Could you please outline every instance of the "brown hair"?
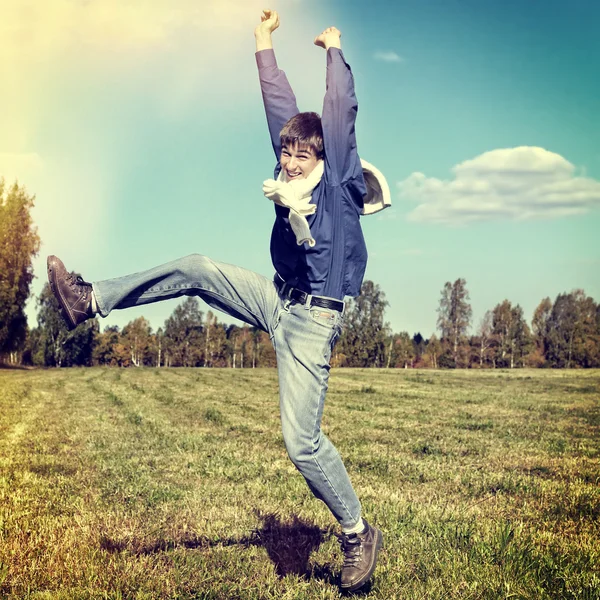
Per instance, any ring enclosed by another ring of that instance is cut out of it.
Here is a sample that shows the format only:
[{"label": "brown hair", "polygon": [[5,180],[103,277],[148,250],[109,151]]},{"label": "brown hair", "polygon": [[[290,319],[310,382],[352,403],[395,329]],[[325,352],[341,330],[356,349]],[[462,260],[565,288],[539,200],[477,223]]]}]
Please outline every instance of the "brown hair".
[{"label": "brown hair", "polygon": [[318,159],[322,159],[324,150],[322,125],[320,116],[314,112],[304,112],[297,114],[286,122],[280,133],[280,137],[281,145],[294,146],[296,145],[309,147],[316,155]]}]

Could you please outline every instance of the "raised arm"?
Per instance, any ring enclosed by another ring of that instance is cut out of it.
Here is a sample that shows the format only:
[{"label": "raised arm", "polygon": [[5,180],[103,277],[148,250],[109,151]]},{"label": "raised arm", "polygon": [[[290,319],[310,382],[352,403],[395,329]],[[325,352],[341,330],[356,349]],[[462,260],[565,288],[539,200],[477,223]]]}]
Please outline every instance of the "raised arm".
[{"label": "raised arm", "polygon": [[324,100],[322,120],[325,154],[325,159],[330,171],[337,180],[335,183],[342,184],[361,174],[360,162],[357,152],[355,129],[355,124],[358,108],[358,103],[355,95],[353,75],[349,66],[345,61],[341,48],[341,33],[334,27],[330,27],[314,39],[315,45],[325,48],[327,52],[326,92]]},{"label": "raised arm", "polygon": [[256,50],[256,57],[263,100],[265,108],[268,126],[272,144],[278,162],[281,154],[280,132],[287,121],[299,112],[295,96],[284,72],[278,68],[273,49],[271,36],[273,31],[279,27],[279,18],[277,12],[266,9],[261,17],[261,23],[255,28]]}]

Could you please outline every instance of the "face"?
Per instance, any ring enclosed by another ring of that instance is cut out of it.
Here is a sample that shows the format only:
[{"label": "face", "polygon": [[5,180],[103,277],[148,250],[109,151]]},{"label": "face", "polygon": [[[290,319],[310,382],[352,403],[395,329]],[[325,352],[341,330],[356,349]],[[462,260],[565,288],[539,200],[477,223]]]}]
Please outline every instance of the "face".
[{"label": "face", "polygon": [[283,145],[280,160],[281,168],[285,172],[288,181],[305,178],[309,176],[318,163],[318,159],[313,150],[306,147],[296,144],[293,146]]}]

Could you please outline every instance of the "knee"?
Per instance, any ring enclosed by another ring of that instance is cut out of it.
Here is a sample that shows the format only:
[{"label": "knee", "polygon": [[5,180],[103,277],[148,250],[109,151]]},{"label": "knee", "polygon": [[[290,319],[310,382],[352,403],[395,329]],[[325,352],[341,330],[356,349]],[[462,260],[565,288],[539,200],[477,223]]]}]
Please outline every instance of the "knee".
[{"label": "knee", "polygon": [[307,464],[313,457],[319,444],[311,440],[298,435],[291,434],[284,437],[285,444],[288,455],[293,464],[300,470],[304,464]]},{"label": "knee", "polygon": [[202,265],[208,262],[208,258],[201,254],[197,253],[193,253],[181,259],[183,263],[192,267],[196,265]]},{"label": "knee", "polygon": [[212,263],[206,256],[196,253],[184,257],[180,261],[180,270],[185,276],[191,279],[198,279],[201,274],[205,273],[210,267]]}]

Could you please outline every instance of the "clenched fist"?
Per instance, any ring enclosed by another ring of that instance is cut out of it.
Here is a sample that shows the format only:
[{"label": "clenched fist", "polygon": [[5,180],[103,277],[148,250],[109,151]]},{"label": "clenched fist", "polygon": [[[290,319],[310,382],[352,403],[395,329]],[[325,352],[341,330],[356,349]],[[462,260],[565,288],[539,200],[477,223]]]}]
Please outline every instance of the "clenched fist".
[{"label": "clenched fist", "polygon": [[273,10],[269,9],[264,9],[261,18],[261,23],[256,27],[255,32],[255,36],[269,35],[275,30],[279,27],[279,17],[277,12]]},{"label": "clenched fist", "polygon": [[340,40],[341,36],[341,32],[335,27],[329,27],[316,37],[314,41],[315,45],[325,48],[327,51],[330,47],[341,48],[341,44]]}]

